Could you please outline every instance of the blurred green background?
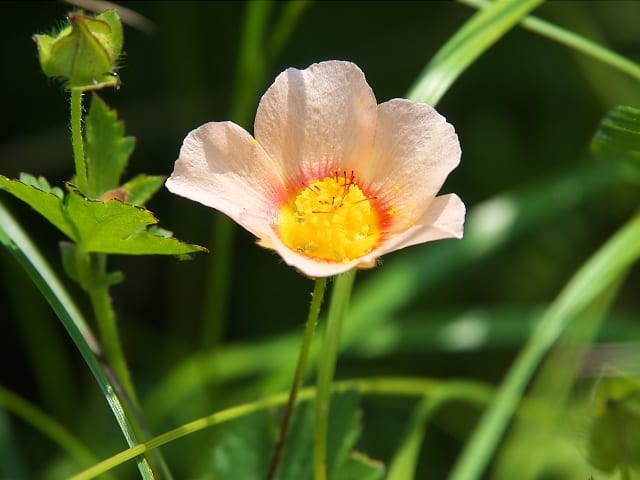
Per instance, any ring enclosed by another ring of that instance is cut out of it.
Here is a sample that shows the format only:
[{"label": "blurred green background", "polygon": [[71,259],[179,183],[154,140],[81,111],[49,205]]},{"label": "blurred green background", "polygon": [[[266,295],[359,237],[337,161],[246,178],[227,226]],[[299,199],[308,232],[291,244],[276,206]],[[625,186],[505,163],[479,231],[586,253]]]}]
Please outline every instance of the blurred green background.
[{"label": "blurred green background", "polygon": [[[578,267],[638,208],[638,172],[597,167],[587,148],[601,118],[617,104],[640,106],[640,85],[619,72],[519,27],[508,34],[466,71],[437,107],[456,128],[463,148],[463,160],[443,189],[460,194],[469,209],[506,192],[525,191],[531,196],[529,216],[495,248],[450,240],[388,255],[377,269],[359,273],[353,307],[367,312],[367,287],[375,286],[375,297],[395,306],[351,332],[338,366],[337,377],[400,375],[445,378],[466,378],[498,383],[526,338],[537,315],[558,293]],[[153,430],[156,434],[214,410],[288,388],[313,283],[283,264],[275,254],[255,246],[250,234],[237,228],[234,239],[227,322],[220,327],[220,352],[239,344],[248,347],[226,361],[252,365],[205,391],[185,387],[174,404],[157,390],[172,371],[202,349],[203,303],[209,294],[206,278],[211,259],[203,254],[188,262],[162,257],[111,257],[110,268],[123,270],[127,280],[113,289],[124,345]],[[126,6],[150,19],[157,29],[151,35],[126,26],[121,89],[99,92],[126,122],[126,131],[138,140],[126,177],[142,172],[169,175],[186,132],[209,120],[228,120],[237,89],[237,61],[247,3],[239,2],[126,2]],[[309,3],[280,54],[269,65],[256,90],[263,92],[281,70],[331,59],[351,60],[361,67],[380,102],[405,95],[428,60],[475,10],[453,2],[319,2]],[[0,383],[32,401],[77,434],[101,458],[125,448],[118,430],[87,369],[53,313],[12,258],[0,251]],[[0,173],[13,178],[24,172],[45,176],[56,186],[69,179],[73,168],[68,125],[68,98],[62,88],[41,74],[31,34],[51,31],[72,7],[64,3],[6,2],[0,6],[3,21],[0,150]],[[535,14],[604,44],[635,61],[640,61],[640,3],[625,1],[545,3]],[[78,467],[38,432],[0,410],[0,478],[56,478],[56,472],[76,471]],[[640,335],[639,269],[633,269],[600,332],[600,342],[628,342],[633,348],[595,349],[582,379],[587,386],[603,361],[634,369]],[[455,403],[440,411],[426,437],[418,478],[444,478],[479,412]],[[358,447],[374,458],[389,462],[405,429],[415,400],[373,397],[363,399],[364,431]],[[165,226],[185,241],[211,247],[213,211],[162,190],[148,206]],[[173,443],[165,450],[178,478],[203,478],[221,428]],[[0,198],[31,233],[38,246],[62,276],[57,245],[62,236],[35,213],[3,192]],[[403,259],[413,264],[411,295],[403,298]],[[68,286],[87,316],[91,312],[81,291],[69,281]],[[293,334],[293,342],[274,347],[271,339]],[[118,478],[135,478],[131,466],[121,469]],[[276,19],[285,6],[276,2],[271,16]],[[547,182],[571,178],[554,190]],[[565,478],[550,471],[538,478]],[[576,453],[583,438],[575,432]],[[488,220],[501,211],[488,209]]]}]

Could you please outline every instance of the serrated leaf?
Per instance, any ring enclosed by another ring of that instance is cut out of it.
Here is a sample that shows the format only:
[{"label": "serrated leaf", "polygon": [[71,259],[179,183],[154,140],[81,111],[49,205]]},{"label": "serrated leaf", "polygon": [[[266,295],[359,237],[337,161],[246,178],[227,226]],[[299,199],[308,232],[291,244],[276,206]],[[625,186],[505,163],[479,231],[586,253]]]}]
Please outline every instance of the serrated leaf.
[{"label": "serrated leaf", "polygon": [[106,203],[101,201],[89,200],[74,189],[69,192],[64,200],[52,193],[46,192],[35,186],[12,180],[0,175],[0,189],[4,189],[32,207],[86,251],[93,252],[140,255],[144,254],[183,255],[206,250],[202,247],[181,242],[177,239],[167,235],[168,231],[162,230],[155,232],[146,227],[155,225],[158,221],[151,212],[145,209],[113,200]]},{"label": "serrated leaf", "polygon": [[591,425],[588,432],[586,449],[589,460],[595,467],[609,472],[615,469],[640,468],[640,382],[636,379],[626,376],[618,377],[604,377],[599,380],[594,389],[593,414]]},{"label": "serrated leaf", "polygon": [[[262,479],[266,476],[275,447],[281,418],[272,412],[258,412],[231,423],[225,436],[214,452],[213,471],[215,479],[241,478],[245,480]],[[384,472],[382,465],[366,458],[365,455],[353,453],[353,449],[361,431],[360,424],[359,397],[354,391],[333,395],[329,419],[328,458],[328,478],[339,480],[379,480]],[[290,431],[276,475],[276,480],[313,480],[314,403],[300,403],[295,411]]]},{"label": "serrated leaf", "polygon": [[[327,471],[329,478],[339,478],[339,474],[344,466],[361,432],[360,424],[361,414],[359,407],[359,397],[354,391],[333,395],[330,409],[327,445]],[[313,402],[299,405],[297,409],[288,439],[285,445],[283,456],[276,479],[283,480],[294,478],[305,480],[311,480],[313,476],[313,454],[315,415],[315,407]]]},{"label": "serrated leaf", "polygon": [[128,203],[135,205],[142,206],[162,187],[166,178],[165,176],[151,176],[143,174],[140,174],[130,180],[123,185],[122,188],[126,189],[129,193]]},{"label": "serrated leaf", "polygon": [[73,221],[74,229],[74,240],[82,246],[84,250],[91,252],[140,255],[149,254],[159,254],[182,255],[205,250],[201,247],[181,242],[173,237],[169,238],[163,235],[157,235],[147,229],[148,225],[155,225],[158,221],[151,212],[145,209],[113,200],[106,202],[91,200],[84,197],[77,190],[73,190],[67,195],[66,204],[66,216]]},{"label": "serrated leaf", "polygon": [[636,161],[640,161],[640,109],[628,106],[618,106],[608,112],[602,121],[592,141],[591,147],[593,154],[600,155],[615,154],[624,156]]},{"label": "serrated leaf", "polygon": [[233,422],[227,427],[223,440],[217,445],[212,454],[213,464],[212,471],[216,480],[223,480],[236,478],[250,480],[261,480],[265,478],[273,448],[276,440],[275,419],[271,412],[263,411],[240,418]]},{"label": "serrated leaf", "polygon": [[359,452],[353,452],[350,456],[347,461],[339,472],[335,480],[382,480],[385,474],[385,466],[381,462],[371,459],[367,456]]},{"label": "serrated leaf", "polygon": [[159,236],[166,238],[170,238],[173,236],[173,232],[169,230],[164,229],[156,225],[152,225],[147,228],[148,231],[154,235]]},{"label": "serrated leaf", "polygon": [[118,119],[116,110],[110,108],[96,93],[92,97],[90,111],[86,118],[86,144],[85,149],[87,160],[88,193],[91,198],[99,198],[106,192],[118,187],[122,175],[135,146],[135,138],[124,136],[124,123]]},{"label": "serrated leaf", "polygon": [[23,183],[36,187],[48,193],[51,193],[62,199],[65,193],[58,187],[52,187],[49,183],[46,178],[42,176],[36,177],[30,174],[25,173],[21,173],[19,179]]},{"label": "serrated leaf", "polygon": [[73,227],[67,219],[64,213],[62,199],[54,194],[42,190],[38,187],[26,184],[17,180],[13,180],[0,175],[0,188],[7,191],[29,205],[35,210],[46,218],[51,223],[68,236],[73,239]]}]

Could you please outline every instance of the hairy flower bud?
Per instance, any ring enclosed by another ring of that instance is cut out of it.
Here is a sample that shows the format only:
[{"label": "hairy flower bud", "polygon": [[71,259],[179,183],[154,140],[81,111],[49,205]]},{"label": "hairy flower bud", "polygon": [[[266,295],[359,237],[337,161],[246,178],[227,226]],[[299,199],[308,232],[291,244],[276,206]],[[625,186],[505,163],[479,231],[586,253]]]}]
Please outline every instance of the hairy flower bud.
[{"label": "hairy flower bud", "polygon": [[118,86],[119,80],[115,73],[117,62],[122,50],[123,38],[122,26],[118,13],[114,10],[110,10],[94,17],[76,12],[68,14],[69,23],[56,35],[39,34],[33,36],[38,48],[40,64],[45,74],[50,77],[63,78],[68,88],[79,88],[85,90],[93,90],[111,86]]}]

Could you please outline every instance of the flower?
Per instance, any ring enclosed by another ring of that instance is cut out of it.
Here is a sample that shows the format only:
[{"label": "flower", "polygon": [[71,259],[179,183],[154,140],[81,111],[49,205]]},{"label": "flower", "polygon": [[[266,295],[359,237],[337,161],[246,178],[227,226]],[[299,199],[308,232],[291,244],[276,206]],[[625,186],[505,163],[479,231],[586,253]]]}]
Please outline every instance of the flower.
[{"label": "flower", "polygon": [[255,138],[233,122],[210,122],[190,132],[184,141],[173,172],[165,185],[170,191],[223,212],[258,238],[261,245],[274,250],[288,263],[310,277],[332,276],[355,268],[370,268],[385,253],[432,240],[462,237],[465,206],[456,194],[436,196],[447,176],[459,163],[461,152],[455,129],[429,105],[402,99],[393,99],[379,105],[361,70],[352,62],[328,61],[315,64],[303,70],[291,68],[281,73],[263,96],[258,106],[254,127]]}]

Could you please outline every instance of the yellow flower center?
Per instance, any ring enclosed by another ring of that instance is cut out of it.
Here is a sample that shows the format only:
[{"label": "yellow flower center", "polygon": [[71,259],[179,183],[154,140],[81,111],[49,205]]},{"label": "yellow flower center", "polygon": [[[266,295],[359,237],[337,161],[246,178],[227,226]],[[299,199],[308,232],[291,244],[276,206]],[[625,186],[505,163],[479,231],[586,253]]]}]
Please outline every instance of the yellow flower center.
[{"label": "yellow flower center", "polygon": [[329,177],[315,181],[301,191],[281,208],[279,219],[279,234],[283,242],[292,249],[312,257],[339,262],[346,262],[362,257],[374,249],[379,242],[381,237],[380,218],[375,206],[356,183],[353,171],[350,176],[345,172],[331,172]]}]

